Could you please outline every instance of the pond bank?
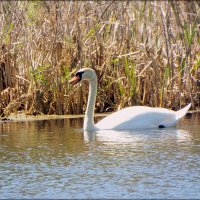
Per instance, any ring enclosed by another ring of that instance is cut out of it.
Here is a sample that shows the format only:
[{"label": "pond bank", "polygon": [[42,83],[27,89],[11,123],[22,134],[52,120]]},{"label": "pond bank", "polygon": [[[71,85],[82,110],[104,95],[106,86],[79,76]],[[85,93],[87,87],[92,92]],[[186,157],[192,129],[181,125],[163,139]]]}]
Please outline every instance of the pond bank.
[{"label": "pond bank", "polygon": [[[42,120],[59,119],[65,119],[76,118],[80,118],[84,117],[84,114],[76,115],[36,115],[38,116],[31,115],[27,115],[24,113],[19,113],[17,114],[11,114],[10,116],[6,117],[0,118],[0,122],[17,121],[31,121]],[[97,117],[103,117],[108,115],[111,113],[98,113],[94,115]]]},{"label": "pond bank", "polygon": [[[84,114],[74,115],[36,115],[38,116],[31,115],[27,115],[24,113],[18,113],[16,114],[11,114],[10,116],[6,117],[0,118],[0,122],[17,121],[30,121],[43,120],[58,119],[62,119],[79,118],[83,118],[84,116]],[[95,113],[95,117],[104,117],[112,113],[109,112],[107,113]],[[196,110],[187,111],[189,112],[187,114],[199,113],[200,111],[200,109]]]}]

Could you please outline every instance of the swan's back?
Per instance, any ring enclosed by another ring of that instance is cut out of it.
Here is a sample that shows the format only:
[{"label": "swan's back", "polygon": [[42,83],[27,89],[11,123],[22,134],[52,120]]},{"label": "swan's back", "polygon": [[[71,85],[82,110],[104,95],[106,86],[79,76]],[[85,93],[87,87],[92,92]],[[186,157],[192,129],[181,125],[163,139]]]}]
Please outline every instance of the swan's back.
[{"label": "swan's back", "polygon": [[[168,127],[175,126],[177,121],[178,120],[185,115],[190,106],[188,105],[186,110],[186,107],[182,109],[182,113],[181,110],[176,112],[174,111],[163,108],[155,108],[143,106],[137,106],[125,108],[106,117],[97,123],[96,126],[99,129],[113,129],[117,130],[138,129],[149,128]],[[179,118],[177,118],[177,114],[179,111]]]}]

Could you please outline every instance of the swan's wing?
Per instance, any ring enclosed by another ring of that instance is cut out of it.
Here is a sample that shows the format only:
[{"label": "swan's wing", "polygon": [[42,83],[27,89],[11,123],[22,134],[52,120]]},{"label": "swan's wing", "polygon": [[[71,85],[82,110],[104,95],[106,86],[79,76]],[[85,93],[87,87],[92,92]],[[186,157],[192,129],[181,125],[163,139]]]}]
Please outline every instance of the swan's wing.
[{"label": "swan's wing", "polygon": [[191,107],[191,103],[189,104],[180,110],[176,111],[176,120],[179,120],[186,115],[186,114],[190,108]]},{"label": "swan's wing", "polygon": [[177,112],[171,111],[174,112],[173,116],[171,118],[170,116],[166,118],[162,121],[161,120],[161,124],[159,125],[164,125],[166,127],[171,127],[176,125],[177,121],[178,121],[185,116],[187,112],[191,106],[191,103],[189,104],[180,110],[176,111]]},{"label": "swan's wing", "polygon": [[142,106],[133,106],[135,107],[131,107],[125,108],[108,116],[100,121],[96,124],[96,127],[100,129],[115,129],[120,130],[131,129],[152,128],[156,128],[160,125],[163,125],[167,127],[170,126],[174,126],[176,123],[176,117],[175,112],[164,108],[154,108]]}]

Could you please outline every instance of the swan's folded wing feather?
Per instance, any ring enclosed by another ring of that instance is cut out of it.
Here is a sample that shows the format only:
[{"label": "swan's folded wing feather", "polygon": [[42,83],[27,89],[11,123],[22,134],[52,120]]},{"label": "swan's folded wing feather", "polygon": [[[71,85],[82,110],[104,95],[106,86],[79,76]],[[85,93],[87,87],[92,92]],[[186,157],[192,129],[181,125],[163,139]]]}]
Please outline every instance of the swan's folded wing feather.
[{"label": "swan's folded wing feather", "polygon": [[168,126],[176,124],[175,112],[173,111],[162,108],[154,108],[142,106],[133,106],[135,107],[130,107],[123,109],[108,116],[96,124],[96,127],[100,129],[116,129],[120,130],[131,129],[152,128],[156,128],[160,125]]},{"label": "swan's folded wing feather", "polygon": [[163,125],[165,127],[171,127],[176,126],[176,121],[177,123],[176,118],[177,117],[173,114],[171,114],[165,118],[161,121],[160,120],[159,124],[156,125],[158,126]]}]

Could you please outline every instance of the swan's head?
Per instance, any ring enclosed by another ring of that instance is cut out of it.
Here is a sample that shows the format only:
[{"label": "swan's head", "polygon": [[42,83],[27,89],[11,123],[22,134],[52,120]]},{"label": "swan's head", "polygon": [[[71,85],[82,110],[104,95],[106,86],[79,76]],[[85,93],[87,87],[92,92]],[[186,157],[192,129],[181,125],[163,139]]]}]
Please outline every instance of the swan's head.
[{"label": "swan's head", "polygon": [[75,84],[83,80],[92,81],[92,80],[96,80],[96,74],[94,70],[90,68],[83,68],[79,70],[78,70],[75,75],[69,82],[69,83],[74,84]]}]

